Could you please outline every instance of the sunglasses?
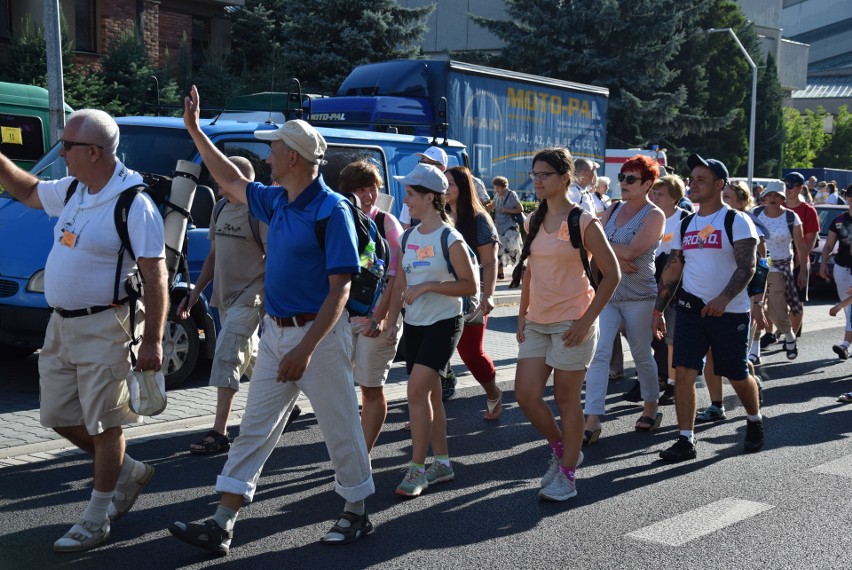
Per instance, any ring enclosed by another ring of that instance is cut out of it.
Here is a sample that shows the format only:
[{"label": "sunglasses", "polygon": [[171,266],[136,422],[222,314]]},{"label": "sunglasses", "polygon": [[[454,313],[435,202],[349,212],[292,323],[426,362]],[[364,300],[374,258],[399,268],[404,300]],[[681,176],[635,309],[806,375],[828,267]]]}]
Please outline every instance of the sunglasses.
[{"label": "sunglasses", "polygon": [[788,182],[785,181],[785,186],[787,189],[791,189],[795,187],[796,185],[796,184]]},{"label": "sunglasses", "polygon": [[72,148],[76,146],[94,146],[102,150],[103,150],[103,146],[92,143],[77,142],[73,141],[61,140],[60,143],[64,151],[68,151]]},{"label": "sunglasses", "polygon": [[617,176],[618,182],[625,182],[628,184],[633,184],[638,181],[642,180],[641,178],[633,175],[626,175],[620,172]]}]

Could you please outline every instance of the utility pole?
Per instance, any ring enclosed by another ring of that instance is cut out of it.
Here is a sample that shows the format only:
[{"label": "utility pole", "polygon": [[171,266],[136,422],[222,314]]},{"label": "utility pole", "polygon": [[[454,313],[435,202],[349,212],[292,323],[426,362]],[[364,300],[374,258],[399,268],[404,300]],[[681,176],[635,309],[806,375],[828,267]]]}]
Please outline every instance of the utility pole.
[{"label": "utility pole", "polygon": [[62,54],[59,9],[59,0],[44,0],[44,9],[45,19],[44,28],[46,45],[47,65],[47,74],[49,97],[50,139],[51,147],[58,142],[65,124],[64,92]]}]

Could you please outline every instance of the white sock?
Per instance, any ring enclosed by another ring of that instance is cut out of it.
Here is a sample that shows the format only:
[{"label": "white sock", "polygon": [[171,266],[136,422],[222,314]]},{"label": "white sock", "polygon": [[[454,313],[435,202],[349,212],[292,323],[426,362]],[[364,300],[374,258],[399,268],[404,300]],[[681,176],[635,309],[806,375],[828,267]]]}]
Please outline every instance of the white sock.
[{"label": "white sock", "polygon": [[747,418],[749,421],[756,422],[762,421],[762,415],[759,410],[756,415],[747,415]]},{"label": "white sock", "polygon": [[784,333],[784,335],[786,343],[792,343],[796,341],[796,337],[795,335],[792,331],[788,331],[790,332]]},{"label": "white sock", "polygon": [[760,344],[759,340],[757,340],[752,342],[751,347],[750,353],[756,355],[756,356],[760,356]]},{"label": "white sock", "polygon": [[675,384],[675,379],[671,378],[668,378],[667,383],[670,385],[674,386]]},{"label": "white sock", "polygon": [[344,509],[346,511],[351,512],[357,515],[363,515],[365,512],[365,500],[353,502],[346,501]]},{"label": "white sock", "polygon": [[82,518],[100,525],[108,518],[108,508],[114,496],[114,491],[106,492],[99,492],[93,489],[90,500],[85,511],[81,517]]},{"label": "white sock", "polygon": [[694,431],[690,430],[680,430],[679,433],[680,435],[688,438],[691,443],[694,443]]},{"label": "white sock", "polygon": [[117,486],[122,485],[128,482],[133,473],[134,468],[139,462],[135,460],[131,457],[129,455],[125,454],[120,472],[118,478],[117,482]]},{"label": "white sock", "polygon": [[845,348],[849,348],[850,344],[850,342],[846,340],[844,340],[841,344],[841,346]]},{"label": "white sock", "polygon": [[212,518],[222,529],[230,531],[233,529],[239,512],[223,506],[220,504],[217,508],[216,512]]}]

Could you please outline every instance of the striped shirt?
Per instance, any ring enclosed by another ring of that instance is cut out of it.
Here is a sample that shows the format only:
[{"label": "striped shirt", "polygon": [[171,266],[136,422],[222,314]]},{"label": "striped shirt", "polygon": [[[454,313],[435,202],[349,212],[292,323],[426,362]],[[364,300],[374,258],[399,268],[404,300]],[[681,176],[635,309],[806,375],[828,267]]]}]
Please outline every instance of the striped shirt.
[{"label": "striped shirt", "polygon": [[[623,273],[621,280],[612,297],[610,302],[638,301],[656,299],[657,293],[657,286],[655,278],[655,251],[659,245],[659,241],[633,260],[639,271],[633,273]],[[630,243],[641,228],[645,217],[655,206],[649,203],[633,216],[627,223],[620,227],[616,225],[617,208],[610,216],[604,229],[605,234],[610,243],[617,245],[625,245]]]}]

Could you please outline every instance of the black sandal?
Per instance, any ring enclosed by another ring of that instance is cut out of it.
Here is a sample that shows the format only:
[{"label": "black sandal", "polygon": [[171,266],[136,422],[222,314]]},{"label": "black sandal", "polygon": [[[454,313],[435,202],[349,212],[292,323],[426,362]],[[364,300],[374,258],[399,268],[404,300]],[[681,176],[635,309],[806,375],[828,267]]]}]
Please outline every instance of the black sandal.
[{"label": "black sandal", "polygon": [[188,544],[199,547],[219,556],[226,556],[229,552],[229,548],[233,533],[221,528],[213,519],[209,519],[202,524],[191,523],[185,525],[185,529],[182,529],[176,524],[169,525],[168,529],[173,536]]},{"label": "black sandal", "polygon": [[[345,511],[339,515],[338,520],[344,519],[350,522],[350,526],[347,528],[342,527],[335,523],[325,536],[320,539],[321,543],[327,545],[338,545],[349,544],[354,542],[373,531],[373,526],[368,517],[366,510],[363,515],[358,515],[349,511]],[[339,533],[343,538],[339,540],[325,538],[330,533]]]},{"label": "black sandal", "polygon": [[654,417],[643,415],[637,420],[635,427],[635,431],[642,432],[649,432],[654,431],[660,427],[663,416],[663,412],[658,412]]},{"label": "black sandal", "polygon": [[227,436],[219,433],[214,430],[210,430],[202,439],[194,443],[190,447],[190,453],[196,455],[211,455],[226,452],[230,449],[230,441]]}]

